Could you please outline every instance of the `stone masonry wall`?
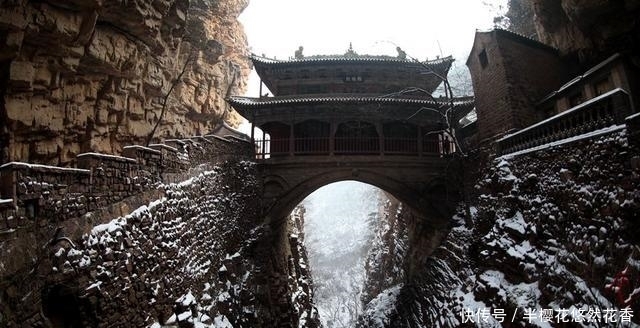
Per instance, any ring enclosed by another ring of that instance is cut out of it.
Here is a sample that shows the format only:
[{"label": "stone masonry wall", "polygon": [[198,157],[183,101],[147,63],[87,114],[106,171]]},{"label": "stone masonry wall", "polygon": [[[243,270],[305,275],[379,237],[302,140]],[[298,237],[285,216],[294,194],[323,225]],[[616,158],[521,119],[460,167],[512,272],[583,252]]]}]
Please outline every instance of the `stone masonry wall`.
[{"label": "stone masonry wall", "polygon": [[[10,326],[14,324],[39,325],[44,319],[37,316],[44,287],[51,284],[50,252],[54,244],[70,246],[76,251],[79,240],[92,231],[93,227],[113,218],[113,214],[123,215],[138,207],[162,196],[166,188],[160,188],[163,181],[182,180],[214,165],[229,160],[250,159],[253,150],[249,143],[233,138],[227,139],[211,136],[175,141],[182,145],[178,148],[165,145],[152,145],[153,148],[135,146],[125,147],[126,157],[93,153],[80,154],[77,159],[78,168],[63,168],[16,162],[7,163],[0,168],[2,183],[0,207],[0,248],[4,251],[0,264],[0,301],[0,317]],[[68,264],[58,263],[60,272],[67,272]],[[15,297],[22,297],[24,302],[16,302]],[[55,296],[78,298],[77,291],[72,296]],[[70,275],[64,279],[76,283]],[[66,289],[55,293],[70,294]],[[100,253],[93,256],[112,256]]]},{"label": "stone masonry wall", "polygon": [[257,327],[270,326],[264,322],[265,306],[256,297],[255,281],[260,273],[255,271],[256,259],[252,256],[260,236],[257,196],[259,192],[259,181],[255,179],[255,165],[250,162],[231,161],[223,163],[191,179],[178,184],[162,185],[164,197],[157,199],[127,215],[97,226],[72,243],[62,239],[48,246],[49,261],[43,261],[41,270],[49,269],[50,273],[41,289],[41,313],[30,313],[22,309],[12,309],[6,303],[3,312],[7,323],[20,322],[33,325],[49,322],[60,326],[87,327],[138,327],[168,325],[191,327],[197,324],[213,325],[227,323],[237,327]]},{"label": "stone masonry wall", "polygon": [[[480,140],[491,137],[499,132],[512,121],[512,115],[509,109],[508,97],[506,83],[506,72],[502,63],[502,57],[494,36],[489,33],[476,33],[476,41],[467,62],[472,78],[477,115],[478,132]],[[486,68],[482,68],[478,56],[483,49],[486,53],[488,58],[488,64]]]},{"label": "stone masonry wall", "polygon": [[13,201],[13,210],[16,215],[0,213],[0,230],[14,229],[20,226],[30,224],[29,219],[37,218],[55,222],[77,217],[151,188],[161,181],[169,182],[188,176],[188,168],[194,168],[201,164],[209,164],[238,156],[249,158],[252,150],[248,143],[233,138],[227,139],[211,136],[174,141],[180,143],[180,150],[166,145],[157,144],[150,147],[134,146],[126,146],[123,153],[126,157],[94,153],[85,153],[77,156],[77,168],[63,168],[17,162],[12,162],[0,166],[0,178],[3,183],[0,192],[0,198]]},{"label": "stone masonry wall", "polygon": [[508,101],[513,112],[512,128],[521,129],[535,123],[540,120],[534,106],[544,97],[568,81],[569,71],[566,63],[561,61],[557,53],[535,48],[509,38],[504,37],[499,40],[500,51],[503,58],[502,62],[507,72]]},{"label": "stone masonry wall", "polygon": [[[580,140],[548,149],[490,161],[475,184],[475,194],[467,211],[463,208],[453,217],[449,234],[428,260],[420,275],[414,275],[401,290],[388,327],[461,327],[478,324],[503,326],[600,327],[614,327],[630,312],[625,319],[638,323],[640,304],[637,297],[640,272],[637,234],[639,227],[637,222],[640,204],[640,150],[636,132],[628,130]],[[551,320],[544,323],[540,313],[543,309],[551,309]],[[507,318],[501,323],[497,321],[501,310]],[[534,318],[525,316],[527,310],[535,313]]]},{"label": "stone masonry wall", "polygon": [[[125,145],[145,143],[156,122],[161,120],[155,138],[180,138],[211,133],[215,126],[223,120],[235,122],[224,99],[231,94],[242,94],[250,68],[246,55],[247,41],[237,17],[249,2],[245,0],[131,0],[62,1],[9,0],[0,2],[0,162],[21,161],[53,165],[65,165],[73,161],[77,154],[89,152],[120,153]],[[166,113],[161,118],[161,112],[166,99]]]}]

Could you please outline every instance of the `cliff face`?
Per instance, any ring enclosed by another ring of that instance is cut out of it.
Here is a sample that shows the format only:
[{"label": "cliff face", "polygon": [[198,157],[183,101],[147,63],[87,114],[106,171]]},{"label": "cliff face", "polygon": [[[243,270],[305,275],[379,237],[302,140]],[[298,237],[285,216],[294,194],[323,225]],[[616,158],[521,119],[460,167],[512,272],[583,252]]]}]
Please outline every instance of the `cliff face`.
[{"label": "cliff face", "polygon": [[407,223],[407,217],[408,211],[403,208],[402,204],[394,198],[390,197],[379,210],[379,215],[382,219],[378,220],[374,229],[374,238],[366,259],[365,268],[367,275],[365,283],[366,287],[363,291],[362,300],[363,304],[367,305],[379,294],[385,290],[402,283],[405,277],[404,263],[407,255],[408,240]]},{"label": "cliff face", "polygon": [[636,0],[613,1],[571,0],[533,0],[532,4],[536,29],[540,40],[559,49],[565,54],[572,54],[576,53],[584,60],[590,61],[602,56],[601,53],[611,53],[638,44],[638,36],[640,29],[637,19],[640,9],[640,1]]},{"label": "cliff face", "polygon": [[[145,0],[43,1],[9,0],[0,4],[0,116],[1,120],[0,145],[1,149],[0,162],[23,161],[65,165],[78,153],[90,151],[117,153],[127,144],[143,144],[157,121],[162,120],[154,137],[177,137],[205,134],[224,118],[231,120],[224,99],[230,93],[243,93],[250,65],[245,56],[247,44],[243,30],[236,18],[247,5],[247,0],[163,0],[157,1]],[[166,101],[166,113],[161,118],[162,104]]]},{"label": "cliff face", "polygon": [[[531,318],[523,314],[528,310],[552,309],[553,315],[550,326],[562,326],[561,319],[582,327],[613,327],[613,321],[631,320],[622,309],[630,306],[635,323],[640,304],[636,295],[640,292],[637,238],[640,196],[638,192],[640,161],[637,147],[629,144],[624,131],[495,162],[484,170],[475,187],[477,194],[467,217],[462,212],[453,218],[451,232],[421,268],[421,272],[407,277],[401,290],[388,290],[380,294],[393,295],[395,300],[385,305],[387,320],[370,327],[435,327],[498,326],[544,326],[539,317]],[[588,313],[613,308],[613,317],[589,317]],[[505,315],[503,324],[499,320],[501,310]],[[367,312],[364,318],[370,320],[375,316]],[[584,319],[581,324],[576,323],[581,314]]]}]

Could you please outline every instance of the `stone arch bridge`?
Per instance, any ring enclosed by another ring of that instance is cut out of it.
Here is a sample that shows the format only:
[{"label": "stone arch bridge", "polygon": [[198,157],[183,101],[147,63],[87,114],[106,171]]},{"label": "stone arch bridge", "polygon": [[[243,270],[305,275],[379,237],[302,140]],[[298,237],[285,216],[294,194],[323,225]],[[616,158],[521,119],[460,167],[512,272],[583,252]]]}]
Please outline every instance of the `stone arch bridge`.
[{"label": "stone arch bridge", "polygon": [[331,156],[297,156],[277,157],[258,160],[259,171],[263,179],[263,214],[268,224],[277,224],[283,222],[292,210],[307,196],[321,187],[334,182],[353,180],[373,185],[390,194],[410,208],[414,214],[426,220],[427,224],[439,227],[446,225],[451,215],[457,199],[458,184],[455,178],[459,169],[458,163],[453,156],[399,156],[359,155]]}]

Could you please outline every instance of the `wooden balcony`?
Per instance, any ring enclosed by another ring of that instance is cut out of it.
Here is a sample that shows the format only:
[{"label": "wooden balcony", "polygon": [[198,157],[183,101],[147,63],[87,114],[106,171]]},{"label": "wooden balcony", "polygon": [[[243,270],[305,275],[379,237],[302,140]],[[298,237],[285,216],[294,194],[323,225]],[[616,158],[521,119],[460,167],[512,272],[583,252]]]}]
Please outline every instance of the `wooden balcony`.
[{"label": "wooden balcony", "polygon": [[441,138],[432,138],[419,140],[418,138],[337,138],[325,137],[325,138],[265,139],[255,141],[256,147],[256,158],[261,159],[290,156],[313,156],[342,155],[386,155],[391,156],[395,155],[408,156],[432,156],[441,157],[455,152],[455,146],[453,141]]}]

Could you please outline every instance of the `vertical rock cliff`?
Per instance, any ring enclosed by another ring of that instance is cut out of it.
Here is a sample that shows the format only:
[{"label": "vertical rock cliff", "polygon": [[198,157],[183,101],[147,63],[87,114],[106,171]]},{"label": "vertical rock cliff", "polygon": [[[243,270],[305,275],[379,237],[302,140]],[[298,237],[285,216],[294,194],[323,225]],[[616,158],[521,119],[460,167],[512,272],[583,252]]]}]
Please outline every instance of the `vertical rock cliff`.
[{"label": "vertical rock cliff", "polygon": [[78,153],[90,151],[118,153],[124,145],[145,143],[155,124],[160,121],[155,138],[183,137],[207,133],[224,119],[234,121],[224,101],[225,95],[243,93],[250,65],[245,56],[247,45],[246,38],[237,17],[248,4],[248,0],[137,0],[45,1],[9,0],[0,4],[0,145],[0,162],[23,161],[66,165]]},{"label": "vertical rock cliff", "polygon": [[536,29],[540,40],[557,48],[564,54],[576,54],[584,61],[594,61],[607,54],[624,49],[634,48],[638,50],[640,27],[637,17],[640,12],[640,1],[636,0],[613,1],[563,0],[532,0],[532,4]]}]

